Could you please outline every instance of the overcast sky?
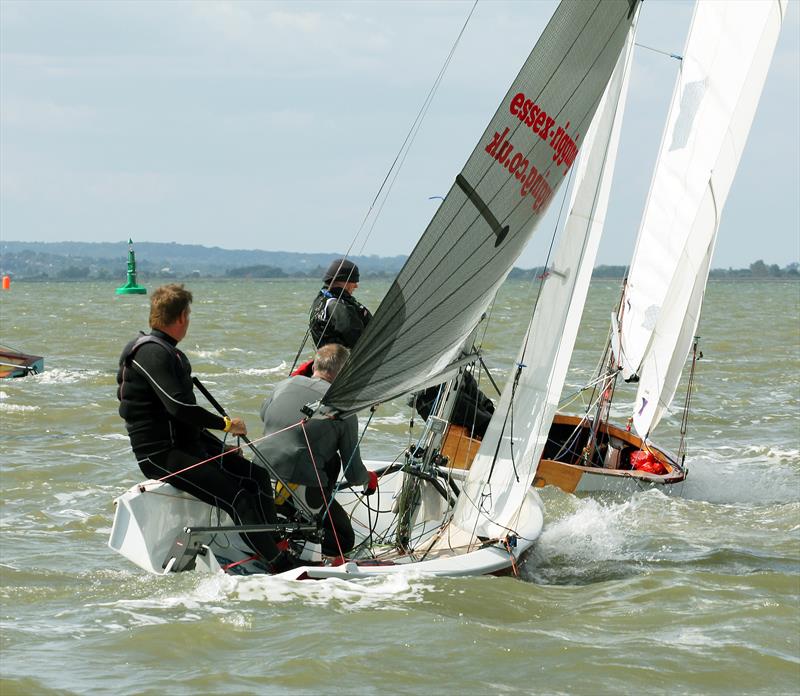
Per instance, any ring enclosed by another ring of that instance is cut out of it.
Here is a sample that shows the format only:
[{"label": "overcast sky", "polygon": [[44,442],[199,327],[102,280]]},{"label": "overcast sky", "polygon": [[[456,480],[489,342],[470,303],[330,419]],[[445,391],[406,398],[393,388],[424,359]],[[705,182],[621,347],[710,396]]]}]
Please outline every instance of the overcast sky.
[{"label": "overcast sky", "polygon": [[[243,249],[340,252],[347,250],[471,8],[469,2],[227,2],[207,0],[176,2],[21,2],[0,0],[0,237],[5,240],[76,241],[170,241]],[[439,202],[468,157],[557,4],[551,0],[523,2],[480,1],[363,253],[383,255],[409,254]],[[799,45],[798,3],[792,0],[744,155],[723,216],[713,267],[742,267],[759,258],[782,266],[800,259]],[[630,259],[679,63],[657,52],[637,48],[606,232],[597,263],[626,264]],[[682,53],[693,8],[690,2],[648,0],[643,6],[637,42],[668,53]],[[536,266],[555,222],[558,199],[517,266]]]}]

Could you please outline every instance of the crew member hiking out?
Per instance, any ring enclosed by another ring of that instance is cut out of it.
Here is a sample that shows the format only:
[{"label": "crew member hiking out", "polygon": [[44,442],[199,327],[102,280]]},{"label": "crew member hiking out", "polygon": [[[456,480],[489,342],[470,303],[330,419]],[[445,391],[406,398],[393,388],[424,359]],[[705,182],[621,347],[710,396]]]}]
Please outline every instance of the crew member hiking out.
[{"label": "crew member hiking out", "polygon": [[[271,483],[267,472],[231,450],[226,451],[223,442],[207,431],[218,430],[234,435],[246,435],[247,429],[243,419],[222,417],[198,405],[195,397],[189,360],[177,346],[188,331],[192,294],[181,285],[171,284],[157,288],[150,297],[150,334],[141,333],[127,344],[120,357],[117,378],[120,416],[124,419],[133,452],[144,475],[152,479],[161,479],[211,505],[221,508],[238,524],[277,523]],[[280,552],[269,532],[248,533],[245,539],[276,573],[293,565],[292,558],[285,552]]]},{"label": "crew member hiking out", "polygon": [[288,490],[281,485],[276,489],[276,503],[290,505],[292,497],[301,496],[307,506],[322,516],[324,534],[322,545],[322,553],[331,557],[346,554],[354,547],[355,537],[349,517],[339,503],[331,498],[343,464],[345,478],[350,485],[364,485],[366,495],[374,492],[379,484],[376,474],[367,470],[362,462],[358,445],[358,419],[354,414],[343,418],[306,418],[302,409],[306,404],[320,401],[348,357],[349,351],[339,344],[327,344],[317,351],[313,364],[313,377],[293,376],[277,384],[271,397],[264,402],[261,411],[265,438],[256,445],[281,479],[287,483]]}]

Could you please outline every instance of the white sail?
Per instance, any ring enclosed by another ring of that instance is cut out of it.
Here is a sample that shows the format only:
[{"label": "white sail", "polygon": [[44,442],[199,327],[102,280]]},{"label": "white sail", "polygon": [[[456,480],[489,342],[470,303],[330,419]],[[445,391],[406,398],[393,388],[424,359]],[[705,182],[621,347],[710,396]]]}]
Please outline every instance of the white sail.
[{"label": "white sail", "polygon": [[594,0],[585,2],[562,2],[513,83],[439,208],[375,313],[347,362],[323,400],[323,405],[343,414],[358,411],[432,383],[438,383],[458,368],[458,359],[464,345],[527,242],[575,160],[622,49],[638,0]]},{"label": "white sail", "polygon": [[501,538],[514,524],[514,518],[533,479],[559,399],[574,345],[606,213],[629,76],[634,33],[632,28],[588,133],[577,169],[568,218],[553,262],[549,269],[518,360],[519,370],[515,368],[502,394],[499,406],[473,463],[454,512],[453,521],[456,528],[441,542],[446,544],[461,532]]},{"label": "white sail", "polygon": [[723,207],[742,154],[776,44],[786,6],[786,0],[738,0],[734,2],[699,2],[693,19],[679,79],[628,280],[622,310],[621,362],[625,378],[637,372],[640,380],[634,411],[634,425],[639,436],[646,437],[655,427],[674,396],[697,325]]}]

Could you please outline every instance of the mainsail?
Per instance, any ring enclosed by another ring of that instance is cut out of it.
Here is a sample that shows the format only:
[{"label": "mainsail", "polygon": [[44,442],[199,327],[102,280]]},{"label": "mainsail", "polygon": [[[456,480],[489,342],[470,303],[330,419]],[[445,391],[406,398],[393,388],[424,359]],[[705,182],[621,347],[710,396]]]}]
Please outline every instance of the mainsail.
[{"label": "mainsail", "polygon": [[459,498],[453,518],[454,525],[467,532],[490,537],[503,537],[514,524],[514,518],[533,479],[560,396],[573,349],[604,224],[619,139],[632,59],[634,30],[630,29],[623,52],[586,138],[582,155],[577,168],[568,218],[552,265],[548,270],[517,364],[503,392],[498,409],[488,429]]},{"label": "mainsail", "polygon": [[741,0],[737,2],[699,2],[696,7],[636,247],[621,308],[618,360],[626,380],[637,374],[640,381],[634,412],[634,425],[640,436],[646,437],[656,425],[673,398],[697,326],[721,214],[749,132],[786,9],[786,0]]},{"label": "mainsail", "polygon": [[356,411],[445,378],[454,368],[465,343],[533,232],[574,161],[625,42],[639,0],[596,0],[592,2],[562,1],[456,180],[360,339],[349,360],[323,399],[323,404],[344,414]]}]

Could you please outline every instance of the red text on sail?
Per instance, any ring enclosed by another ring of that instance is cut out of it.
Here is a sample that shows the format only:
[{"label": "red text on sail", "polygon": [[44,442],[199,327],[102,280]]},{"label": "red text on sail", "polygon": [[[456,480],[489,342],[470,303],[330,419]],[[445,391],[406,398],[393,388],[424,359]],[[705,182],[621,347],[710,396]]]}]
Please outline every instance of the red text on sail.
[{"label": "red text on sail", "polygon": [[[581,136],[577,135],[573,138],[568,134],[569,122],[562,126],[555,127],[555,119],[521,92],[515,95],[510,103],[510,113],[515,116],[536,135],[549,145],[553,151],[552,160],[558,167],[565,165],[564,176],[574,162],[578,149],[575,141]],[[534,198],[532,209],[537,211],[550,200],[553,194],[552,188],[546,180],[549,176],[549,168],[542,174],[522,152],[514,152],[514,147],[507,139],[510,130],[507,126],[502,133],[496,132],[491,142],[485,148],[486,152],[508,170],[521,184],[520,192],[523,197],[530,195]]]}]

